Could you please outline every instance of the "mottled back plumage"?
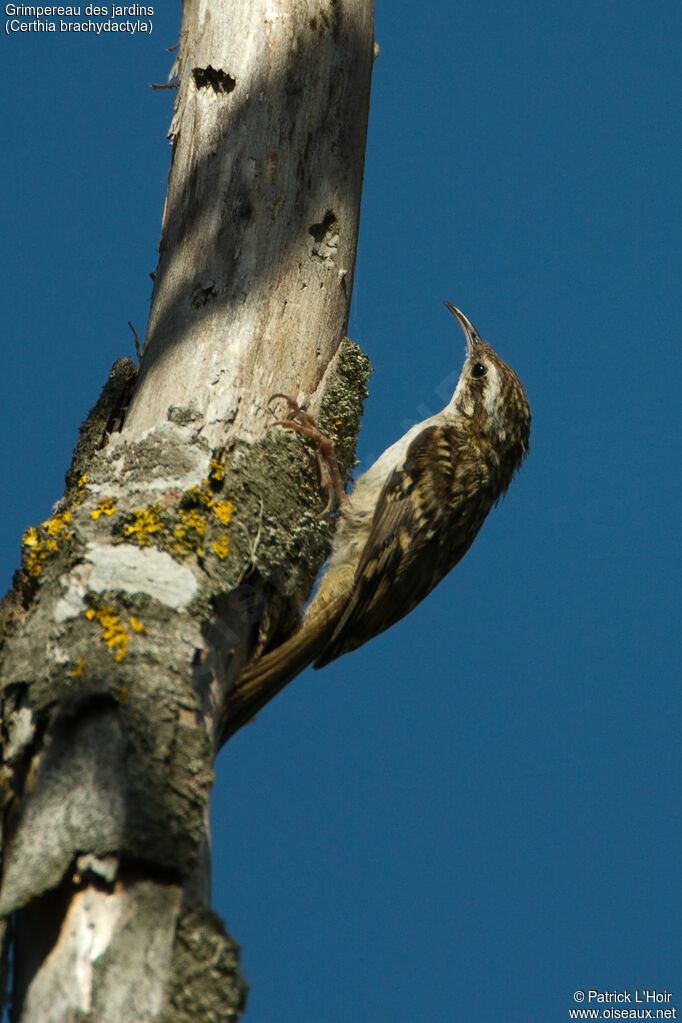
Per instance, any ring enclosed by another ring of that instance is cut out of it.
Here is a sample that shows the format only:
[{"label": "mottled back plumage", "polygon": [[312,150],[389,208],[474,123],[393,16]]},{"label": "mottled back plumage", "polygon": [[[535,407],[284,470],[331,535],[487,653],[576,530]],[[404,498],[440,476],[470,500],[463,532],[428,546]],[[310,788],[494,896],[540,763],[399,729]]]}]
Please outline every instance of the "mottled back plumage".
[{"label": "mottled back plumage", "polygon": [[326,647],[314,663],[317,668],[358,646],[404,617],[430,592],[467,552],[491,508],[506,490],[529,448],[530,408],[518,377],[479,336],[460,311],[445,303],[465,329],[468,355],[452,402],[435,418],[443,420],[421,428],[408,445],[403,462],[394,468],[383,485],[375,507],[370,530],[356,567],[350,599]]}]

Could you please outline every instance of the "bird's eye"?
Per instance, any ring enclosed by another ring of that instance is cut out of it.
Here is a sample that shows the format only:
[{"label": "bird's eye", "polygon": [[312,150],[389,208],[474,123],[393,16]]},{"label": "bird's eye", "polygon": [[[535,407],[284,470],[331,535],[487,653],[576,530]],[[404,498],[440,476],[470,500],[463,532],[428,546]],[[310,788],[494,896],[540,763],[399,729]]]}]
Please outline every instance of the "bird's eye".
[{"label": "bird's eye", "polygon": [[477,361],[472,367],[470,371],[470,377],[477,379],[482,377],[486,374],[487,370],[485,365]]}]

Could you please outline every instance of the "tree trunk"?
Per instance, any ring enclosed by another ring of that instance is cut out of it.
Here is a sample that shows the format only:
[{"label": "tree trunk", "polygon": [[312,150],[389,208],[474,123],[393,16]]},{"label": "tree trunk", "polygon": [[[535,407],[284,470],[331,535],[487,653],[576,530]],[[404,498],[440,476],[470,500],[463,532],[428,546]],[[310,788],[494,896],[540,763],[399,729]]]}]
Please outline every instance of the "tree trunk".
[{"label": "tree trunk", "polygon": [[81,432],[63,497],[49,520],[25,532],[23,566],[2,606],[4,855],[0,915],[14,922],[14,1019],[39,1023],[77,1019],[104,1022],[236,1019],[245,1001],[235,945],[209,908],[208,814],[217,721],[243,663],[290,633],[327,550],[331,529],[319,489],[314,456],[299,438],[272,428],[269,396],[282,391],[304,404],[335,439],[342,469],[351,468],[368,370],[367,359],[345,337],[356,249],[373,43],[372,5],[364,0],[185,0],[177,66],[178,96],[171,132],[173,156],[148,333],[138,374],[129,360],[119,360]]}]

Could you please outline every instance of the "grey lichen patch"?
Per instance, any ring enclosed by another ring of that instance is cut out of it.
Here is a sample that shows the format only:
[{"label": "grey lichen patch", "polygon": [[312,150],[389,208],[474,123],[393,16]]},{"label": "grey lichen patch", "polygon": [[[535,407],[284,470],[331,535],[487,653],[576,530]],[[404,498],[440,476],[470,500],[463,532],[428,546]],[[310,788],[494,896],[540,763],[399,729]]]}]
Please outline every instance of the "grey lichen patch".
[{"label": "grey lichen patch", "polygon": [[239,971],[239,945],[226,933],[220,918],[209,910],[202,907],[184,909],[178,921],[173,952],[172,976],[167,1009],[162,1018],[162,1023],[195,1023],[200,1020],[237,1020],[244,1011],[247,987]]},{"label": "grey lichen patch", "polygon": [[356,464],[355,452],[365,400],[368,392],[367,385],[372,369],[368,356],[350,339],[344,338],[339,349],[336,364],[329,380],[318,418],[318,424],[321,430],[333,439],[340,467],[346,478]]},{"label": "grey lichen patch", "polygon": [[241,573],[246,569],[277,583],[277,589],[295,599],[303,599],[327,550],[331,534],[330,521],[321,515],[326,498],[320,493],[315,455],[300,440],[273,428],[263,440],[254,445],[238,443],[225,459],[225,492],[238,510],[238,519],[250,523],[249,530],[233,530],[234,560]]},{"label": "grey lichen patch", "polygon": [[189,485],[189,480],[198,479],[205,470],[208,446],[200,440],[192,429],[192,423],[180,424],[176,421],[166,421],[138,441],[128,443],[123,435],[114,438],[104,451],[94,459],[87,474],[89,486],[115,482],[131,490],[138,482],[146,490],[158,480],[164,486],[170,486],[174,482],[183,487]]}]

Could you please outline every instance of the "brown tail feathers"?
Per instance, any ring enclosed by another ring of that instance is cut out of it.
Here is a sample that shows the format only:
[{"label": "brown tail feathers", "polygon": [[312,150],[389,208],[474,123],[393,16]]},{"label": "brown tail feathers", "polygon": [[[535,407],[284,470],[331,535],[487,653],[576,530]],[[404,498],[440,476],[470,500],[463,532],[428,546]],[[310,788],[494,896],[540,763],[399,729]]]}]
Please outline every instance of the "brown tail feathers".
[{"label": "brown tail feathers", "polygon": [[298,631],[289,639],[245,668],[239,677],[230,693],[218,736],[218,748],[246,723],[300,672],[318,657],[329,640],[347,600],[344,595],[316,607],[312,604]]}]

